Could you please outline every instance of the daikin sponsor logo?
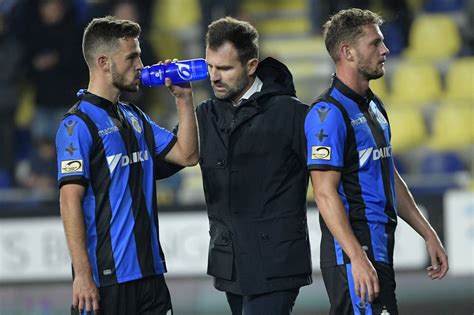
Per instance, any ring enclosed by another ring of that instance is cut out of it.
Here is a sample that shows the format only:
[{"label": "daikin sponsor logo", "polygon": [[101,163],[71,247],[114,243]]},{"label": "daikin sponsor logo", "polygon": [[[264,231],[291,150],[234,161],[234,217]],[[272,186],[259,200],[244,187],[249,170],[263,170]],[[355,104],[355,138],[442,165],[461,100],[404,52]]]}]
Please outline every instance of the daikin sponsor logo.
[{"label": "daikin sponsor logo", "polygon": [[387,158],[392,156],[392,150],[391,146],[386,146],[388,147],[376,148],[370,147],[366,149],[360,150],[359,151],[359,163],[360,167],[364,166],[370,158],[375,161],[380,159],[383,158]]},{"label": "daikin sponsor logo", "polygon": [[121,167],[140,162],[146,161],[149,159],[149,155],[147,150],[143,150],[145,151],[140,151],[134,152],[130,155],[117,154],[115,155],[107,156],[107,162],[109,167],[110,173],[113,173],[116,168],[120,164]]}]

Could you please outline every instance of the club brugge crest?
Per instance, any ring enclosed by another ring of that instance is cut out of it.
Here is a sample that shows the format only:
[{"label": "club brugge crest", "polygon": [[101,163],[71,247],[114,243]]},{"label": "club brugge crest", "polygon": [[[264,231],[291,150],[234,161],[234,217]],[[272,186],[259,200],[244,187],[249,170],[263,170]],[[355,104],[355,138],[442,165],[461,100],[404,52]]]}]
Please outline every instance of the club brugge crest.
[{"label": "club brugge crest", "polygon": [[136,132],[140,133],[142,132],[142,128],[139,121],[133,116],[130,116],[131,121],[132,125]]}]

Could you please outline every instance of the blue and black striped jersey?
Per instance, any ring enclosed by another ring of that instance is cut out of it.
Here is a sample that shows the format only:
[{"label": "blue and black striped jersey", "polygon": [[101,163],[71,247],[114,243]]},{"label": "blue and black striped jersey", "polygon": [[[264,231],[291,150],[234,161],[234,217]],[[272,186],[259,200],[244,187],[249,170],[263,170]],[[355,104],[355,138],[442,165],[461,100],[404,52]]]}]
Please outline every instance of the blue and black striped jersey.
[{"label": "blue and black striped jersey", "polygon": [[[397,222],[396,203],[394,180],[394,167],[390,142],[390,127],[382,102],[369,90],[367,97],[360,96],[334,77],[333,84],[313,105],[308,113],[305,123],[305,130],[308,151],[307,162],[309,170],[333,170],[341,172],[341,180],[338,186],[338,192],[356,237],[372,261],[383,262],[393,264],[394,234]],[[341,265],[350,262],[339,243],[334,238],[325,224],[324,220],[320,218],[322,234],[321,249],[321,266]]]},{"label": "blue and black striped jersey", "polygon": [[98,286],[106,286],[166,272],[165,260],[159,241],[159,235],[153,166],[154,156],[162,157],[166,155],[176,142],[175,136],[170,132],[160,127],[134,105],[121,102],[114,104],[107,100],[82,90],[78,94],[80,101],[73,106],[60,124],[56,138],[58,181],[60,186],[70,183],[82,184],[86,189],[83,204],[83,211],[86,227],[87,249],[94,279]]}]

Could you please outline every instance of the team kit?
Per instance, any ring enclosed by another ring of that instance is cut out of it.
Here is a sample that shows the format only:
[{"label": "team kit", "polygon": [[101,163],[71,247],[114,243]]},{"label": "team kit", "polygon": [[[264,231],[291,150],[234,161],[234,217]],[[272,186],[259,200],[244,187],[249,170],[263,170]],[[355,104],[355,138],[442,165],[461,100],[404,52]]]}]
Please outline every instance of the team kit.
[{"label": "team kit", "polygon": [[[409,223],[426,242],[431,262],[426,271],[431,279],[442,279],[448,270],[446,253],[436,233],[420,211],[394,164],[391,140],[390,118],[381,99],[369,88],[369,82],[384,75],[384,63],[389,53],[380,30],[383,19],[372,11],[353,8],[339,11],[324,24],[324,37],[327,50],[334,63],[335,71],[326,90],[309,106],[298,99],[291,72],[282,62],[271,57],[259,59],[258,32],[250,23],[229,17],[218,19],[209,25],[205,39],[206,59],[186,60],[166,60],[145,68],[140,57],[140,26],[135,22],[108,17],[93,19],[84,31],[83,51],[90,75],[88,88],[78,91],[76,101],[59,124],[56,140],[60,208],[73,269],[71,314],[173,314],[172,299],[164,278],[167,268],[159,236],[159,209],[156,198],[156,180],[171,176],[186,167],[200,164],[209,224],[208,274],[214,278],[214,288],[225,293],[230,314],[261,315],[291,314],[301,287],[312,284],[312,266],[306,213],[307,189],[311,182],[320,217],[322,236],[320,247],[321,271],[330,304],[329,314],[398,314],[393,254],[397,222],[400,218]],[[120,92],[137,92],[142,85],[154,88],[161,86],[169,90],[176,103],[178,126],[173,132],[163,128],[137,105],[120,100]],[[208,79],[214,95],[198,104],[194,104],[191,81]]]}]

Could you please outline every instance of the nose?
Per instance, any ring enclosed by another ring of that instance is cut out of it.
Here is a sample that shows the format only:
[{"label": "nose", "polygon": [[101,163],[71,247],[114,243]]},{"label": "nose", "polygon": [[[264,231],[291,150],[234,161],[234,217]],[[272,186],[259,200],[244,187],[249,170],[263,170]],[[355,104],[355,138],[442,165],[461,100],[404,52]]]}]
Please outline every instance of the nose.
[{"label": "nose", "polygon": [[216,82],[214,81],[219,81],[220,79],[219,70],[218,72],[215,68],[209,67],[208,71],[209,73],[209,77],[211,81]]},{"label": "nose", "polygon": [[141,71],[142,70],[144,66],[142,61],[140,57],[139,59],[138,66],[137,70]]},{"label": "nose", "polygon": [[383,50],[382,55],[384,55],[385,56],[390,54],[390,50],[388,48],[385,44],[386,43],[382,42],[382,48]]}]

